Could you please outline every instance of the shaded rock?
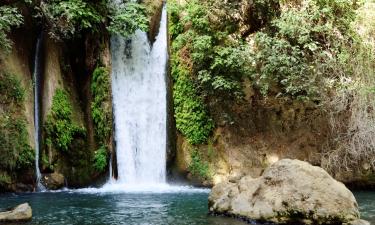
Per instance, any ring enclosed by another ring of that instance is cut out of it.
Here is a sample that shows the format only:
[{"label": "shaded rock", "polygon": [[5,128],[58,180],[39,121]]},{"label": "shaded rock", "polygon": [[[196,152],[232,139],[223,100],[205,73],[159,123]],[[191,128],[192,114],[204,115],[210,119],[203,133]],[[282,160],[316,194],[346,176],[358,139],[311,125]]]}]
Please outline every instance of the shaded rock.
[{"label": "shaded rock", "polygon": [[355,220],[345,224],[343,225],[370,225],[370,222],[360,219],[356,220]]},{"label": "shaded rock", "polygon": [[313,166],[306,162],[296,160],[284,159],[275,163],[265,170],[261,177],[255,179],[249,176],[242,177],[239,181],[234,183],[226,181],[214,186],[209,197],[209,209],[211,213],[221,214],[241,217],[252,220],[273,222],[277,223],[320,224],[336,224],[347,223],[359,219],[358,205],[352,193],[341,183],[333,179],[326,171],[319,167]]},{"label": "shaded rock", "polygon": [[56,190],[61,188],[64,187],[65,179],[63,175],[59,173],[55,172],[55,173],[44,175],[42,178],[42,182],[45,187],[50,190]]},{"label": "shaded rock", "polygon": [[15,222],[30,221],[32,218],[32,210],[29,204],[27,203],[23,203],[25,204],[22,204],[9,211],[4,212],[0,212],[0,223],[9,222]]}]

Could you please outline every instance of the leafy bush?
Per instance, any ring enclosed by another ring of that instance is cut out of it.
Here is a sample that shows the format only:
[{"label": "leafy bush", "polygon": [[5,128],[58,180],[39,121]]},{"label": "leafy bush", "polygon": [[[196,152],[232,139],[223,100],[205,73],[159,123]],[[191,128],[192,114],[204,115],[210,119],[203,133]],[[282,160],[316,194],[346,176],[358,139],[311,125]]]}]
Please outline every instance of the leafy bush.
[{"label": "leafy bush", "polygon": [[53,100],[50,114],[47,117],[44,127],[46,135],[46,144],[52,146],[61,151],[68,151],[71,145],[75,138],[79,137],[84,136],[86,132],[84,128],[77,125],[73,122],[72,117],[72,107],[69,101],[68,95],[65,91],[61,89],[57,89],[53,98]]},{"label": "leafy bush", "polygon": [[108,157],[107,150],[105,146],[101,146],[95,153],[94,160],[94,168],[99,172],[104,172],[107,166]]},{"label": "leafy bush", "polygon": [[209,179],[210,177],[210,175],[209,166],[207,162],[204,162],[198,150],[195,149],[191,151],[191,162],[188,167],[188,168],[192,175],[197,176],[204,179]]},{"label": "leafy bush", "polygon": [[214,126],[213,122],[209,117],[203,102],[196,93],[196,90],[192,82],[188,76],[188,71],[184,69],[179,66],[176,61],[172,61],[173,64],[172,69],[172,75],[174,79],[174,86],[173,93],[175,112],[176,126],[179,131],[187,137],[188,141],[192,144],[197,144],[204,143],[207,139],[212,131]]},{"label": "leafy bush", "polygon": [[9,115],[0,116],[0,153],[2,157],[2,163],[0,167],[8,170],[13,171],[18,169],[31,168],[34,162],[34,150],[30,147],[28,137],[28,133],[26,127],[26,123],[24,119],[20,119],[15,116]]},{"label": "leafy bush", "polygon": [[94,6],[82,0],[52,0],[47,2],[42,2],[41,7],[44,17],[46,18],[51,30],[50,31],[51,36],[58,39],[65,38],[71,38],[79,32],[85,29],[91,29],[96,30],[98,26],[104,19],[102,15],[100,15]]},{"label": "leafy bush", "polygon": [[0,165],[0,169],[2,168],[11,171],[28,168],[32,167],[34,159],[34,152],[29,143],[29,135],[26,126],[26,119],[23,114],[24,108],[23,104],[25,99],[25,91],[21,84],[20,80],[13,74],[5,73],[0,72],[0,105],[2,112],[0,115],[0,154],[2,157],[2,162]]},{"label": "leafy bush", "polygon": [[122,36],[127,37],[134,33],[138,29],[145,31],[149,30],[148,29],[148,20],[146,14],[146,8],[140,4],[134,3],[128,3],[124,4],[117,5],[113,7],[111,15],[109,16],[110,22],[107,28],[113,34],[117,34]]},{"label": "leafy bush", "polygon": [[16,76],[12,74],[0,74],[0,89],[2,94],[0,96],[0,103],[5,104],[13,103],[15,104],[19,104],[23,102],[25,98],[25,91],[21,84],[20,80],[16,78]]},{"label": "leafy bush", "polygon": [[80,35],[84,31],[96,32],[101,31],[106,28],[112,33],[121,35],[127,37],[138,29],[147,30],[148,24],[145,7],[137,3],[126,3],[116,4],[110,3],[104,0],[93,1],[81,0],[51,0],[42,3],[40,8],[43,16],[46,20],[50,28],[50,35],[57,39],[70,39]]},{"label": "leafy bush", "polygon": [[[229,38],[229,34],[234,30],[227,26],[219,26],[218,23],[226,23],[221,20],[213,24],[210,18],[210,8],[207,4],[194,0],[188,2],[184,7],[172,4],[170,12],[170,24],[171,34],[173,38],[172,49],[173,53],[177,55],[183,55],[181,63],[189,69],[189,75],[198,85],[203,96],[208,95],[219,97],[241,97],[241,83],[242,79],[248,72],[246,49],[243,44],[239,41]],[[184,31],[183,27],[188,27],[189,29]]]},{"label": "leafy bush", "polygon": [[17,8],[15,8],[8,6],[0,6],[0,49],[4,50],[9,51],[11,47],[11,42],[7,37],[7,33],[11,31],[11,27],[20,25],[23,23],[23,19],[22,15],[18,12]]},{"label": "leafy bush", "polygon": [[95,132],[96,136],[101,143],[101,144],[105,144],[109,137],[112,129],[111,122],[111,116],[112,118],[110,107],[111,109],[110,102],[110,77],[109,72],[106,68],[102,67],[97,67],[93,73],[93,78],[91,86],[91,93],[93,97],[93,101],[91,107],[91,111],[93,119],[95,126]]}]

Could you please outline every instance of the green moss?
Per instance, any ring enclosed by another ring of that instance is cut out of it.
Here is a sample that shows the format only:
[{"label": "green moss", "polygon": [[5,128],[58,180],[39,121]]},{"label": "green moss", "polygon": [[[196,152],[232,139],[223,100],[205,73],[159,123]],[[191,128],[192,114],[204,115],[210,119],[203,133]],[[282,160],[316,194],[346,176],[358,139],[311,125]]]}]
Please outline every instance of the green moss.
[{"label": "green moss", "polygon": [[24,109],[25,91],[21,84],[20,80],[15,75],[8,73],[4,73],[0,71],[0,108],[2,111],[0,114],[0,154],[1,158],[0,169],[0,189],[13,182],[19,172],[24,170],[33,169],[34,161],[34,151],[29,144],[29,137],[26,120],[24,113]]},{"label": "green moss", "polygon": [[199,97],[192,81],[188,77],[187,70],[182,69],[181,66],[174,61],[174,65],[172,67],[172,73],[174,80],[173,94],[176,125],[177,129],[184,135],[187,137],[188,141],[192,144],[200,144],[206,142],[214,127],[213,121],[209,116],[203,102]]},{"label": "green moss", "polygon": [[109,72],[106,68],[102,67],[98,67],[94,70],[91,87],[91,92],[93,100],[91,107],[91,112],[95,127],[95,133],[97,140],[99,140],[100,144],[106,144],[111,134],[112,128],[111,122],[112,114],[111,116],[110,95],[110,77]]},{"label": "green moss", "polygon": [[94,160],[94,168],[99,172],[103,172],[105,171],[107,166],[108,158],[107,150],[105,146],[101,146],[95,153]]},{"label": "green moss", "polygon": [[192,174],[194,176],[201,177],[199,178],[205,179],[209,179],[211,176],[208,163],[204,161],[201,155],[197,149],[193,149],[191,152],[191,161],[188,167],[188,169]]},{"label": "green moss", "polygon": [[20,79],[19,81],[14,74],[1,74],[0,77],[0,88],[1,92],[0,99],[0,104],[11,104],[11,103],[19,105],[22,104],[25,98],[25,91],[21,85]]},{"label": "green moss", "polygon": [[10,176],[6,173],[0,173],[0,188],[8,185],[11,184],[12,180]]},{"label": "green moss", "polygon": [[52,146],[59,150],[63,152],[68,151],[75,138],[85,136],[86,132],[84,127],[80,127],[79,125],[75,124],[72,118],[72,106],[69,100],[68,94],[62,89],[57,89],[55,95],[54,95],[50,114],[47,117],[44,127],[46,138],[45,143],[50,146]]}]

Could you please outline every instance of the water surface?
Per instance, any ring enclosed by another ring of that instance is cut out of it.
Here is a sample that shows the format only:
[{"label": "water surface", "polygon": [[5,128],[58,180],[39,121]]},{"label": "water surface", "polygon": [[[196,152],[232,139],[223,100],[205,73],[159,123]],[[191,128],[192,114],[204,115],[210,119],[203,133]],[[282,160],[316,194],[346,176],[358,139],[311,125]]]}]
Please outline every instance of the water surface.
[{"label": "water surface", "polygon": [[[40,193],[18,194],[9,194],[0,196],[0,208],[4,209],[25,202],[29,202],[33,210],[33,221],[26,225],[84,225],[88,224],[97,225],[113,225],[126,224],[131,225],[135,224],[146,225],[164,225],[168,224],[173,225],[244,225],[244,222],[229,218],[217,217],[207,215],[208,210],[207,203],[207,199],[208,195],[207,191],[176,191],[161,193],[120,193],[96,192],[89,189],[82,191],[69,191]],[[375,192],[357,192],[356,195],[362,214],[362,218],[369,220],[373,224],[375,224]]]}]

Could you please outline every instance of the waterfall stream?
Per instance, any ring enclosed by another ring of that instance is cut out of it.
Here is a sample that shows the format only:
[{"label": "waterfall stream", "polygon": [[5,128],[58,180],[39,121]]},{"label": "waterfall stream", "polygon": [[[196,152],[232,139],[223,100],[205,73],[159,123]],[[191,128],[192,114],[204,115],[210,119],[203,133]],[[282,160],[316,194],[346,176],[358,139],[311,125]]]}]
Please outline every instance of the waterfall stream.
[{"label": "waterfall stream", "polygon": [[42,39],[42,33],[37,39],[34,60],[33,78],[34,88],[34,132],[35,154],[35,171],[36,177],[37,191],[41,191],[45,190],[45,187],[41,184],[40,179],[41,181],[41,173],[39,167],[40,140],[40,122],[39,124],[40,118],[40,89],[41,67],[41,57],[43,44]]},{"label": "waterfall stream", "polygon": [[166,67],[168,58],[167,43],[167,22],[166,7],[164,6],[160,23],[159,33],[155,42],[151,45],[145,32],[137,31],[130,40],[119,37],[112,37],[111,41],[112,67],[112,81],[116,147],[118,176],[117,184],[132,186],[151,186],[157,184],[164,184],[166,181],[166,136],[167,106]]}]

